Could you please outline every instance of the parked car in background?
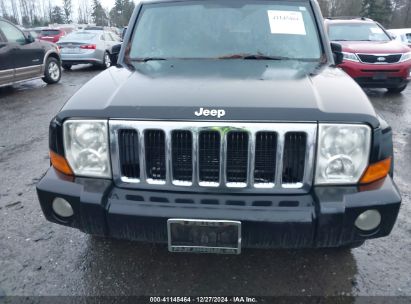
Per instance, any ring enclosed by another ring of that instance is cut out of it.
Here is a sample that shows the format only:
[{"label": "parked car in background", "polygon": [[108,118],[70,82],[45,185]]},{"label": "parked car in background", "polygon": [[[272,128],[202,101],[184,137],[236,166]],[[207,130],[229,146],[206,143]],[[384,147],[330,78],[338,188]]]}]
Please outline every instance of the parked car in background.
[{"label": "parked car in background", "polygon": [[113,49],[114,46],[120,44],[121,42],[117,36],[108,31],[92,30],[86,30],[84,31],[79,31],[71,33],[62,39],[58,44],[61,50],[62,65],[65,70],[70,70],[73,65],[87,63],[100,66],[103,68],[107,68],[111,66],[112,61]]},{"label": "parked car in background", "polygon": [[39,39],[55,43],[57,43],[60,39],[66,35],[66,33],[64,30],[58,29],[43,29],[39,35]]},{"label": "parked car in background", "polygon": [[88,26],[83,29],[85,30],[98,30],[103,31],[104,29],[104,27],[102,26]]},{"label": "parked car in background", "polygon": [[114,33],[118,36],[120,37],[122,33],[122,30],[120,28],[114,27],[110,27],[107,29]]},{"label": "parked car in background", "polygon": [[387,31],[397,40],[405,44],[411,48],[411,28],[407,29],[392,29]]},{"label": "parked car in background", "polygon": [[45,41],[35,40],[28,32],[24,32],[10,22],[0,18],[0,86],[5,86],[14,84],[19,82],[38,78],[42,78],[46,83],[51,84],[57,83],[61,77],[61,63],[58,46]]},{"label": "parked car in background", "polygon": [[23,32],[26,32],[31,35],[34,39],[38,39],[39,37],[39,35],[37,31],[31,30],[26,30]]},{"label": "parked car in background", "polygon": [[[36,28],[31,28],[25,29],[28,31],[36,38],[40,36],[42,30],[47,28],[41,27],[34,27]],[[35,36],[32,34],[35,33]]]},{"label": "parked car in background", "polygon": [[406,88],[411,76],[411,50],[405,45],[398,41],[394,40],[386,30],[379,24],[371,19],[363,18],[327,18],[325,22],[327,32],[331,41],[341,44],[343,49],[344,61],[340,67],[359,83],[362,87],[375,88],[387,88],[390,93],[400,93]]}]

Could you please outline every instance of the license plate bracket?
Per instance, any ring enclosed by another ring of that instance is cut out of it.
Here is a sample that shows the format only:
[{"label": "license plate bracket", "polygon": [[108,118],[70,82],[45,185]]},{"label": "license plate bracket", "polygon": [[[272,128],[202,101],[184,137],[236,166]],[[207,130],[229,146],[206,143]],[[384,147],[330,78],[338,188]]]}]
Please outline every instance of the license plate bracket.
[{"label": "license plate bracket", "polygon": [[221,254],[241,254],[241,222],[236,221],[220,220],[183,219],[170,219],[167,221],[168,239],[168,248],[170,252],[210,253]]},{"label": "license plate bracket", "polygon": [[383,72],[377,72],[379,73],[375,73],[373,76],[373,80],[387,80],[388,78],[388,74]]}]

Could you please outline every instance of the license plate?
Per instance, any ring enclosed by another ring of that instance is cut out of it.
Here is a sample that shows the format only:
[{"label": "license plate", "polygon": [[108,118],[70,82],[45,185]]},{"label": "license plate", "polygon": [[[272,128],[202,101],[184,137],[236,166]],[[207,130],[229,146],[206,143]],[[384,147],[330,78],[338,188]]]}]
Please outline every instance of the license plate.
[{"label": "license plate", "polygon": [[241,222],[234,221],[214,220],[171,219],[170,219],[167,221],[168,235],[168,247],[170,252],[212,253],[219,254],[241,254]]},{"label": "license plate", "polygon": [[388,76],[387,73],[375,73],[373,76],[373,80],[387,80]]},{"label": "license plate", "polygon": [[78,53],[79,51],[79,49],[77,48],[62,48],[62,52],[65,53]]}]

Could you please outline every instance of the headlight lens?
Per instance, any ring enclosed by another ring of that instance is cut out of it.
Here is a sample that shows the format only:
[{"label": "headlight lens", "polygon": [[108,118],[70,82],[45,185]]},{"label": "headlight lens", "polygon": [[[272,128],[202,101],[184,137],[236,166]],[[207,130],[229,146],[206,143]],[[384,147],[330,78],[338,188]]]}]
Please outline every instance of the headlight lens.
[{"label": "headlight lens", "polygon": [[67,160],[75,175],[80,176],[92,177],[109,178],[111,177],[111,173],[108,148],[108,132],[107,121],[96,121],[74,120],[69,120],[64,123],[64,139],[65,155]]},{"label": "headlight lens", "polygon": [[343,59],[346,60],[350,61],[359,62],[359,60],[356,54],[352,53],[343,52]]},{"label": "headlight lens", "polygon": [[327,184],[356,184],[363,174],[368,164],[371,141],[371,129],[365,125],[347,125],[321,124],[319,128],[319,143],[317,157],[316,180],[316,185]]},{"label": "headlight lens", "polygon": [[400,61],[401,62],[402,62],[406,61],[411,60],[411,52],[407,52],[409,53],[404,53],[401,58]]}]

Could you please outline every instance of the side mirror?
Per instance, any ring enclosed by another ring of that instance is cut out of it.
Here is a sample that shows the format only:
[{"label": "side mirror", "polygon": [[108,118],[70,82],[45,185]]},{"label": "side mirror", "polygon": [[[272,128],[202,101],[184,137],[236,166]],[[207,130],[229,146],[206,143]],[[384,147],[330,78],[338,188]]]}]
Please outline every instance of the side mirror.
[{"label": "side mirror", "polygon": [[394,33],[389,33],[389,37],[390,36],[392,40],[396,40],[397,39],[397,35],[393,34]]},{"label": "side mirror", "polygon": [[111,57],[111,61],[113,65],[116,65],[118,60],[118,56],[120,52],[122,44],[117,44],[112,47]]},{"label": "side mirror", "polygon": [[31,34],[30,32],[24,32],[25,40],[26,38],[26,43],[32,43],[36,40],[35,39]]},{"label": "side mirror", "polygon": [[331,49],[334,56],[335,65],[339,65],[343,63],[343,61],[344,57],[342,52],[342,48],[341,44],[335,43],[331,43]]}]

